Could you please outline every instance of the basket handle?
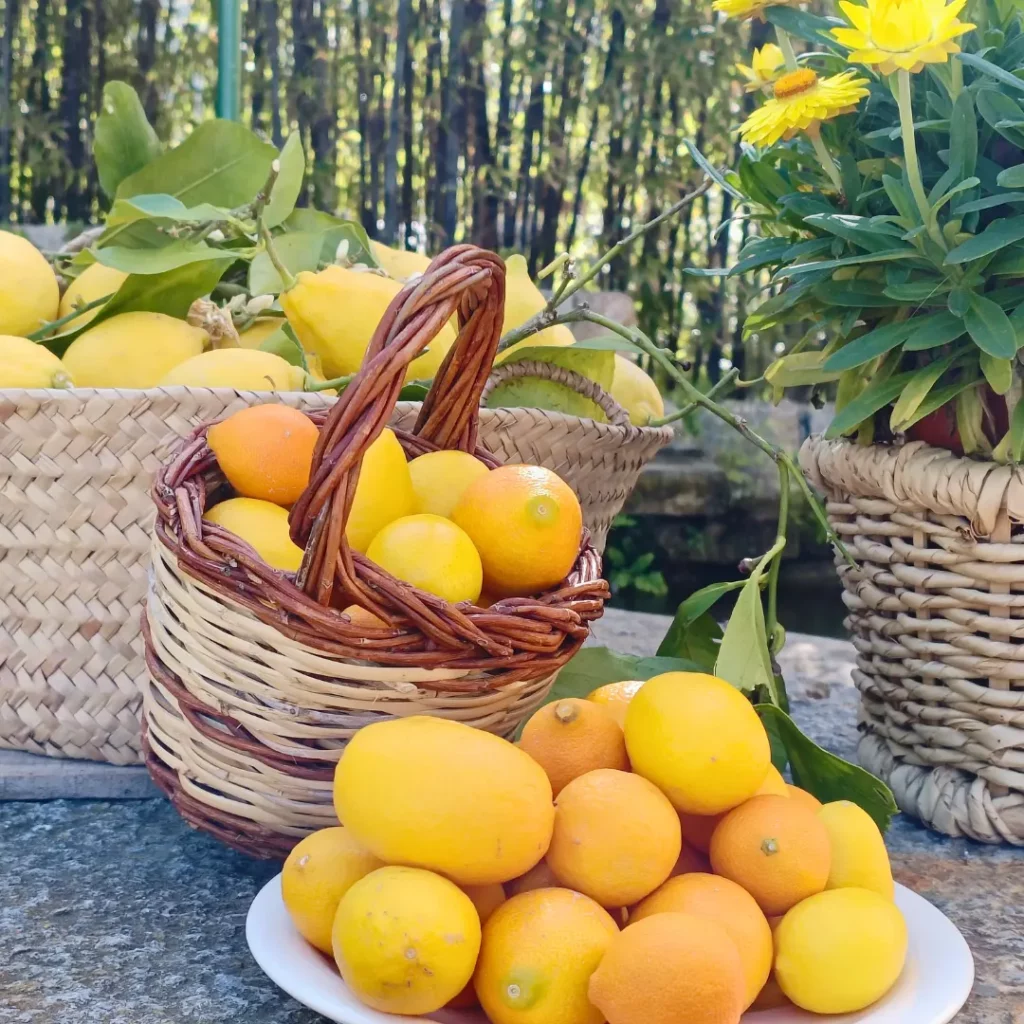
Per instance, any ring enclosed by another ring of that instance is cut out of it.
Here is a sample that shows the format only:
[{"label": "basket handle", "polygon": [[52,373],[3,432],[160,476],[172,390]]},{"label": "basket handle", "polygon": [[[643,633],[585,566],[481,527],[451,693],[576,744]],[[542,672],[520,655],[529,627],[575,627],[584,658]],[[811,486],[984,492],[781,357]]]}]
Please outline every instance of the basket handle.
[{"label": "basket handle", "polygon": [[314,451],[309,484],[292,509],[290,519],[292,540],[306,550],[296,583],[323,606],[330,604],[336,578],[348,594],[360,591],[345,533],[362,461],[367,449],[386,427],[398,401],[408,366],[425,350],[457,310],[460,328],[458,338],[445,358],[423,403],[413,432],[441,448],[475,451],[478,431],[480,397],[497,350],[504,315],[505,267],[498,255],[469,244],[450,247],[433,260],[423,276],[407,284],[390,303],[371,340],[358,373],[331,408]]},{"label": "basket handle", "polygon": [[526,377],[533,377],[558,382],[597,404],[612,425],[628,428],[631,424],[628,414],[613,396],[602,388],[600,384],[575,371],[555,364],[533,360],[522,360],[510,363],[504,363],[494,368],[487,381],[481,396],[481,403],[485,403],[490,394],[500,385],[510,380]]}]

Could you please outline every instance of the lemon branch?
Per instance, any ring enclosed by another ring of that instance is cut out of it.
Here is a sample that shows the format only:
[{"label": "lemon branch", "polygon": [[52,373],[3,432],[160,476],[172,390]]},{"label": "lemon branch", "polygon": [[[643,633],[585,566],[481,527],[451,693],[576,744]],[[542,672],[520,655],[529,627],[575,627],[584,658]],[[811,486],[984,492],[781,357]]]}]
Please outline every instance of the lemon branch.
[{"label": "lemon branch", "polygon": [[28,340],[41,341],[45,339],[55,330],[76,319],[83,314],[103,305],[112,298],[113,292],[76,307],[69,313],[57,319],[45,323],[43,327],[27,335]]}]

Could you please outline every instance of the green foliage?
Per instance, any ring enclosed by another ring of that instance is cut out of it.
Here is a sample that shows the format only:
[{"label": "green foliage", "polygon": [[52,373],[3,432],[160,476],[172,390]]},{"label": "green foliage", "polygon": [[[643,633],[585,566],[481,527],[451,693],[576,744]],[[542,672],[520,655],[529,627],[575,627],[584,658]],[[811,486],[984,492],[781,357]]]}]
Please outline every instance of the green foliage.
[{"label": "green foliage", "polygon": [[629,516],[620,515],[615,518],[604,556],[604,570],[614,595],[632,590],[655,597],[667,596],[668,588],[662,573],[655,565],[655,553],[645,549],[642,535],[633,529],[637,522]]},{"label": "green foliage", "polygon": [[143,168],[160,154],[161,148],[157,135],[148,120],[135,90],[125,83],[115,81],[106,83],[103,92],[102,111],[96,121],[93,147],[99,181],[105,193],[112,198],[122,181]]}]

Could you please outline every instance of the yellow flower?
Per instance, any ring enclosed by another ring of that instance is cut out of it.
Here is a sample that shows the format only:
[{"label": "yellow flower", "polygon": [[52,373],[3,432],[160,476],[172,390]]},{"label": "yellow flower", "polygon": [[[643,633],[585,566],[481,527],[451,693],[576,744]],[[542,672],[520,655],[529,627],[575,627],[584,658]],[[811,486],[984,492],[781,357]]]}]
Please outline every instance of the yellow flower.
[{"label": "yellow flower", "polygon": [[976,27],[957,19],[967,0],[953,0],[948,4],[943,0],[866,0],[866,7],[841,0],[838,4],[854,27],[833,29],[832,34],[838,43],[850,51],[848,62],[879,66],[881,74],[890,74],[899,69],[918,73],[926,63],[947,63],[950,54],[960,52],[960,46],[953,40]]},{"label": "yellow flower", "polygon": [[736,64],[736,71],[748,80],[745,85],[745,91],[753,92],[768,86],[777,79],[779,71],[785,66],[785,59],[781,49],[775,43],[769,43],[753,52],[751,66]]},{"label": "yellow flower", "polygon": [[764,9],[773,6],[783,6],[790,0],[714,0],[713,9],[718,12],[722,13],[728,18],[746,19],[756,17],[764,20]]},{"label": "yellow flower", "polygon": [[854,110],[859,100],[868,94],[867,80],[849,70],[821,80],[811,68],[802,68],[784,75],[774,83],[774,96],[750,115],[740,130],[743,139],[755,145],[772,145],[781,138],[790,138],[800,131],[815,132],[821,122]]}]

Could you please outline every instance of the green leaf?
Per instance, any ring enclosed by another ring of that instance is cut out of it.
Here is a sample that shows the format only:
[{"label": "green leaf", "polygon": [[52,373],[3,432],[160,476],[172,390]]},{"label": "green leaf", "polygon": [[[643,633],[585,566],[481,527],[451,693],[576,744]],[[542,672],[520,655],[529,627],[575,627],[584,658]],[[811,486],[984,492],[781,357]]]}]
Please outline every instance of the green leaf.
[{"label": "green leaf", "polygon": [[128,199],[119,199],[115,201],[106,219],[107,227],[132,222],[146,218],[164,219],[184,223],[193,223],[233,219],[230,211],[205,202],[193,207],[188,207],[175,197],[165,194],[137,195]]},{"label": "green leaf", "polygon": [[839,411],[833,419],[825,433],[826,439],[833,439],[852,433],[866,420],[882,408],[895,400],[913,375],[912,371],[899,374],[884,380],[874,382]]},{"label": "green leaf", "polygon": [[942,311],[928,316],[914,318],[912,322],[917,325],[914,331],[909,335],[904,344],[904,351],[922,351],[955,341],[966,332],[962,319],[947,311]]},{"label": "green leaf", "polygon": [[836,19],[828,19],[811,14],[796,8],[775,5],[767,7],[763,12],[768,21],[787,32],[807,41],[823,46],[828,50],[834,51],[837,45],[829,31],[834,27],[841,27],[844,23]]},{"label": "green leaf", "polygon": [[973,67],[987,75],[1019,91],[1024,91],[1024,82],[1010,73],[975,54],[960,52],[953,57]]},{"label": "green leaf", "polygon": [[716,184],[725,191],[733,196],[733,198],[742,202],[746,202],[746,197],[734,187],[708,159],[702,154],[691,140],[687,139],[683,143],[693,159]]},{"label": "green leaf", "polygon": [[294,210],[282,224],[282,230],[289,232],[320,233],[329,232],[335,229],[345,229],[339,231],[339,239],[348,242],[347,260],[353,264],[363,264],[372,268],[379,268],[379,264],[373,254],[368,236],[360,224],[305,206]]},{"label": "green leaf", "polygon": [[933,203],[932,210],[936,213],[948,202],[954,197],[962,192],[970,190],[980,184],[980,179],[973,177],[969,177],[958,183],[947,191]]},{"label": "green leaf", "polygon": [[902,390],[898,399],[895,403],[890,418],[890,427],[894,432],[905,429],[905,422],[912,417],[935,385],[960,353],[954,352],[914,372]]},{"label": "green leaf", "polygon": [[952,289],[947,299],[947,308],[953,315],[962,319],[970,307],[973,292],[971,288],[961,283]]},{"label": "green leaf", "polygon": [[305,170],[305,157],[299,132],[293,132],[287,139],[278,159],[279,171],[263,214],[263,220],[266,228],[274,228],[284,222],[292,213],[301,192]]},{"label": "green leaf", "polygon": [[1008,95],[994,88],[982,88],[975,95],[975,103],[979,114],[986,123],[1013,144],[1020,146],[1024,140],[1024,134],[1012,122],[1024,121],[1024,109]]},{"label": "green leaf", "polygon": [[805,223],[813,227],[819,228],[860,247],[872,251],[888,250],[892,248],[895,239],[902,237],[904,229],[892,225],[873,222],[868,218],[846,214],[826,213],[818,213],[805,216]]},{"label": "green leaf", "polygon": [[1017,348],[1016,334],[1008,316],[1000,306],[985,296],[974,294],[971,299],[971,304],[964,316],[964,324],[973,341],[984,352],[997,358],[1010,359],[1016,354]]},{"label": "green leaf", "polygon": [[902,181],[890,175],[883,175],[882,180],[883,186],[893,206],[900,215],[906,226],[918,223],[918,214],[914,203],[911,194]]},{"label": "green leaf", "polygon": [[913,319],[889,323],[876,328],[850,342],[830,355],[824,365],[825,371],[841,371],[861,365],[893,349],[903,342],[917,328]]},{"label": "green leaf", "polygon": [[1005,395],[1011,389],[1013,378],[1013,361],[1010,359],[996,358],[983,351],[980,355],[980,364],[983,375],[994,392],[1000,395]]},{"label": "green leaf", "polygon": [[966,389],[975,385],[977,381],[976,376],[966,375],[963,379],[955,383],[933,390],[921,404],[913,415],[906,419],[901,428],[905,431],[918,422],[935,411],[947,405]]},{"label": "green leaf", "polygon": [[[200,124],[180,145],[164,153],[144,167],[122,180],[115,195],[119,200],[139,195],[166,194],[180,200],[187,208],[204,203],[231,209],[250,203],[268,178],[271,164],[277,154],[275,148],[262,142],[245,126],[234,121],[212,120]],[[128,227],[123,225],[104,235],[104,244],[108,244]]]},{"label": "green leaf", "polygon": [[832,372],[824,370],[825,353],[821,351],[803,351],[781,357],[769,365],[764,374],[765,379],[775,388],[785,388],[829,382],[839,379],[840,371]]},{"label": "green leaf", "polygon": [[[274,236],[274,248],[279,258],[292,275],[305,271],[317,271],[322,262],[331,262],[338,243],[331,244],[330,232],[309,233],[296,232]],[[249,292],[253,295],[279,294],[284,289],[284,283],[265,250],[256,254],[249,266],[248,281]]]},{"label": "green leaf", "polygon": [[715,674],[748,694],[763,686],[775,701],[780,699],[772,669],[761,597],[759,576],[752,576],[744,585],[722,637],[715,666]]},{"label": "green leaf", "polygon": [[879,308],[890,307],[898,304],[876,283],[857,280],[851,281],[830,281],[817,285],[814,290],[814,296],[829,305],[856,308]]},{"label": "green leaf", "polygon": [[963,242],[948,253],[944,262],[948,265],[955,265],[986,256],[1014,243],[1024,238],[1024,215],[994,221],[980,234]]},{"label": "green leaf", "polygon": [[1024,458],[1024,401],[1019,401],[1014,408],[1010,428],[1010,446],[1013,462],[1020,463]]},{"label": "green leaf", "polygon": [[120,313],[135,311],[158,312],[181,319],[185,318],[194,299],[210,294],[235,258],[232,254],[222,254],[218,258],[196,263],[190,263],[156,275],[130,275],[110,300],[99,309],[94,319],[83,327],[46,340],[46,347],[61,357],[72,341],[85,330]]},{"label": "green leaf", "polygon": [[585,647],[575,655],[560,672],[547,701],[572,697],[584,698],[595,689],[608,683],[634,679],[646,681],[656,675],[672,671],[703,671],[698,665],[687,660],[671,657],[638,657],[619,653],[605,647]]},{"label": "green leaf", "polygon": [[642,356],[646,354],[642,348],[618,335],[609,334],[592,338],[575,340],[571,346],[563,346],[567,348],[580,349],[598,351],[613,351],[628,352]]},{"label": "green leaf", "polygon": [[1000,172],[997,177],[997,184],[1006,188],[1017,188],[1024,187],[1024,164],[1019,164],[1014,166],[1007,168]]},{"label": "green leaf", "polygon": [[130,274],[147,275],[160,274],[193,263],[200,263],[215,260],[234,262],[238,254],[212,248],[204,243],[174,242],[164,248],[156,249],[138,249],[115,246],[102,248],[95,251],[97,261],[104,265]]},{"label": "green leaf", "polygon": [[308,366],[305,353],[290,324],[286,321],[282,321],[282,326],[262,342],[259,347],[261,351],[266,351],[279,356],[292,365],[300,367],[308,372]]},{"label": "green leaf", "polygon": [[124,82],[111,81],[104,86],[100,114],[95,123],[93,149],[97,171],[101,187],[108,196],[113,196],[124,179],[137,172],[159,156],[162,147],[146,116],[136,91]]},{"label": "green leaf", "polygon": [[802,733],[798,727],[784,711],[772,704],[759,704],[755,708],[767,727],[769,722],[785,746],[795,783],[825,803],[841,800],[848,800],[855,803],[868,813],[884,833],[898,809],[891,791],[884,783],[859,766],[854,765],[823,749]]},{"label": "green leaf", "polygon": [[842,267],[873,263],[882,263],[891,261],[913,259],[919,260],[923,259],[915,249],[895,249],[832,260],[799,264],[780,270],[775,276],[779,278],[791,277],[810,272],[836,269]]},{"label": "green leaf", "polygon": [[670,626],[657,651],[658,656],[685,658],[702,665],[705,671],[713,671],[722,637],[722,630],[710,612],[715,603],[726,594],[745,586],[746,580],[714,584],[696,591],[680,604]]},{"label": "green leaf", "polygon": [[974,175],[978,156],[978,141],[977,118],[970,90],[962,89],[954,102],[949,127],[949,144],[952,166],[955,160],[958,164],[958,177],[969,179]]},{"label": "green leaf", "polygon": [[973,212],[978,212],[988,209],[1005,205],[1024,203],[1024,192],[1016,192],[1010,191],[955,205],[951,210],[953,215],[961,215]]},{"label": "green leaf", "polygon": [[899,303],[927,303],[932,299],[943,294],[948,287],[948,283],[945,279],[934,277],[930,279],[890,284],[884,290],[884,294]]}]

